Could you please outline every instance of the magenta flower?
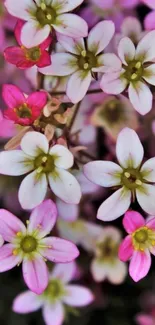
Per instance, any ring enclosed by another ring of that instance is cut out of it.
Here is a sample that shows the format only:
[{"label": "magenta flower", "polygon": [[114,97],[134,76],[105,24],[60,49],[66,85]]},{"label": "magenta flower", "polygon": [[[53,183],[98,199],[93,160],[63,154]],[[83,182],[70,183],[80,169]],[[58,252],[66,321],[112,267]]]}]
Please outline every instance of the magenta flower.
[{"label": "magenta flower", "polygon": [[64,322],[65,318],[65,314],[67,311],[67,305],[73,308],[86,306],[92,303],[94,299],[92,292],[87,288],[80,285],[68,284],[75,277],[76,267],[74,262],[66,264],[59,264],[55,266],[52,272],[49,276],[49,281],[48,286],[41,296],[39,296],[30,291],[27,291],[21,294],[16,297],[13,303],[13,311],[21,314],[25,314],[30,313],[37,310],[41,308],[43,309],[43,317],[46,325],[60,325]]},{"label": "magenta flower", "polygon": [[17,87],[13,85],[5,84],[3,87],[2,91],[2,95],[5,102],[8,106],[8,109],[4,112],[4,116],[10,120],[12,120],[16,123],[22,125],[31,125],[38,118],[47,102],[47,96],[46,92],[42,91],[38,91],[33,93],[28,96],[21,92],[21,90]]},{"label": "magenta flower", "polygon": [[121,244],[119,250],[119,258],[124,262],[130,259],[129,273],[133,280],[136,282],[145,277],[148,273],[151,266],[151,253],[155,256],[155,217],[150,218],[146,222],[141,214],[135,211],[128,211],[125,215],[123,221],[124,227],[128,234]]},{"label": "magenta flower", "polygon": [[141,0],[142,2],[150,8],[154,10],[152,11],[148,14],[146,16],[144,20],[144,26],[146,30],[154,30],[155,28],[155,1],[153,0]]},{"label": "magenta flower", "polygon": [[151,316],[153,315],[145,314],[139,314],[136,318],[137,324],[140,325],[154,325],[155,323],[155,317]]},{"label": "magenta flower", "polygon": [[43,42],[39,45],[34,47],[28,48],[25,47],[21,41],[21,35],[22,27],[23,27],[25,23],[24,22],[19,20],[16,25],[15,30],[15,35],[17,42],[20,46],[12,46],[5,49],[4,54],[6,60],[10,63],[16,65],[16,67],[22,69],[26,69],[31,67],[35,65],[38,67],[43,67],[47,66],[51,64],[51,58],[47,50],[46,50],[49,46],[52,40],[52,37],[50,36]]},{"label": "magenta flower", "polygon": [[4,272],[11,269],[22,262],[23,262],[22,267],[24,280],[29,288],[31,290],[37,294],[41,294],[46,288],[48,284],[48,270],[44,259],[58,263],[66,263],[72,261],[79,255],[79,251],[73,243],[56,237],[46,237],[51,231],[55,224],[57,216],[57,212],[55,204],[51,200],[47,200],[33,210],[31,214],[30,219],[27,223],[27,229],[25,226],[18,218],[8,211],[3,209],[0,210],[0,232],[4,240],[9,243],[0,248],[0,272]]}]

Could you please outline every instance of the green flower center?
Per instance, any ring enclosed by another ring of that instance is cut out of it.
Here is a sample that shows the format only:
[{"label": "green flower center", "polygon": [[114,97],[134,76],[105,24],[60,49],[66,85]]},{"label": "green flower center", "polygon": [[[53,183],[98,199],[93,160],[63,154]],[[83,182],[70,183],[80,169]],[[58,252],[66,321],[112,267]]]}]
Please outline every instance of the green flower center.
[{"label": "green flower center", "polygon": [[123,77],[129,81],[129,82],[133,82],[138,81],[142,78],[144,73],[144,69],[142,63],[139,61],[134,60],[130,62],[128,62],[128,66],[125,66],[124,64],[123,68],[127,71],[124,72]]},{"label": "green flower center", "polygon": [[132,241],[133,245],[136,250],[144,251],[147,248],[152,248],[150,247],[155,246],[155,233],[154,231],[150,229],[145,226],[146,227],[142,227],[134,232],[132,235]]},{"label": "green flower center", "polygon": [[37,241],[34,237],[30,236],[25,236],[21,241],[20,246],[23,252],[26,253],[31,253],[35,251],[37,247]]},{"label": "green flower center", "polygon": [[54,172],[55,168],[55,162],[54,164],[56,157],[54,156],[52,156],[48,154],[43,154],[39,155],[35,160],[34,163],[34,168],[37,169],[38,174],[41,173],[49,173]]},{"label": "green flower center", "polygon": [[125,186],[127,188],[131,190],[133,190],[137,188],[142,185],[143,181],[143,179],[142,175],[139,170],[133,168],[129,168],[125,170],[124,171],[121,177],[121,184]]},{"label": "green flower center", "polygon": [[112,262],[117,256],[118,252],[118,245],[112,238],[108,237],[107,239],[102,242],[99,242],[97,245],[97,255],[98,259],[103,260],[107,260]]},{"label": "green flower center", "polygon": [[147,229],[142,229],[137,231],[136,230],[135,236],[135,240],[139,243],[145,243],[148,238],[148,233]]},{"label": "green flower center", "polygon": [[99,116],[103,119],[107,121],[108,123],[112,124],[116,124],[121,120],[123,119],[124,115],[124,111],[123,106],[120,101],[121,100],[116,99],[112,99],[106,103],[103,108],[99,113]]},{"label": "green flower center", "polygon": [[38,7],[36,12],[35,15],[37,20],[42,27],[46,25],[50,25],[50,26],[55,23],[56,17],[57,17],[56,12],[51,6],[47,6],[43,1],[40,5],[40,7]]},{"label": "green flower center", "polygon": [[26,51],[26,55],[27,59],[34,61],[38,61],[39,60],[41,55],[41,51],[39,47],[34,47],[30,49],[27,49]]},{"label": "green flower center", "polygon": [[43,296],[46,298],[51,302],[55,302],[55,301],[60,299],[65,293],[64,287],[61,281],[60,280],[55,278],[56,279],[51,279],[46,290],[44,291]]},{"label": "green flower center", "polygon": [[32,114],[31,110],[27,105],[25,102],[24,104],[20,106],[17,108],[15,108],[15,111],[18,117],[23,118],[31,118]]},{"label": "green flower center", "polygon": [[92,69],[93,68],[97,66],[97,59],[96,57],[92,52],[83,50],[81,53],[81,54],[78,58],[78,65],[81,70],[83,70],[87,71]]}]

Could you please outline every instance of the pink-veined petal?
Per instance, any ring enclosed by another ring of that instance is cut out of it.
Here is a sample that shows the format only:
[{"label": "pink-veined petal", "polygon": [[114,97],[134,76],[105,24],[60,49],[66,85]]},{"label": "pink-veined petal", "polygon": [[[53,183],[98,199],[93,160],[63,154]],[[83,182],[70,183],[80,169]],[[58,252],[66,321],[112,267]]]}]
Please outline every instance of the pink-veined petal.
[{"label": "pink-veined petal", "polygon": [[63,299],[64,303],[71,306],[77,307],[81,307],[86,306],[92,303],[94,299],[94,297],[91,291],[88,289],[82,286],[76,285],[67,285],[66,287],[65,285],[66,295]]},{"label": "pink-veined petal", "polygon": [[130,262],[129,269],[129,273],[132,278],[135,282],[137,282],[143,278],[147,275],[151,266],[151,256],[149,251],[147,250],[143,252],[139,251],[136,251],[134,252]]},{"label": "pink-veined petal", "polygon": [[155,30],[148,32],[141,40],[138,45],[136,51],[136,55],[135,59],[138,60],[145,62],[151,61],[155,59]]},{"label": "pink-veined petal", "polygon": [[73,154],[69,151],[69,149],[62,145],[57,144],[52,147],[51,146],[50,152],[49,150],[50,155],[55,157],[54,162],[55,166],[59,168],[66,169],[72,168],[74,160]]},{"label": "pink-veined petal", "polygon": [[13,109],[23,104],[26,100],[25,96],[23,94],[19,88],[13,85],[9,84],[5,84],[3,85],[2,94],[3,98],[5,102],[8,106],[8,107]]},{"label": "pink-veined petal", "polygon": [[121,78],[121,70],[120,72],[116,72],[104,74],[101,80],[100,85],[101,88],[105,93],[110,94],[114,94],[116,95],[122,93],[125,89],[128,83],[128,82],[125,78]]},{"label": "pink-veined petal", "polygon": [[56,1],[58,0],[53,0],[52,5],[54,9],[55,7],[56,12],[59,14],[71,11],[75,9],[76,8],[81,5],[84,0],[62,0]]},{"label": "pink-veined petal", "polygon": [[149,87],[143,82],[140,81],[135,84],[130,83],[128,91],[129,95],[129,98],[133,106],[141,115],[145,115],[146,114],[151,110],[152,106],[153,96]]},{"label": "pink-veined petal", "polygon": [[28,287],[31,291],[37,294],[41,294],[46,288],[48,284],[48,270],[45,262],[41,256],[39,255],[35,255],[35,258],[32,260],[25,259],[24,258],[22,267],[24,280]]},{"label": "pink-veined petal", "polygon": [[77,62],[77,58],[70,54],[66,53],[56,53],[52,55],[51,60],[52,58],[52,63],[51,65],[44,68],[39,69],[39,71],[45,75],[61,76],[66,76],[71,74],[75,72],[78,68]]},{"label": "pink-veined petal", "polygon": [[135,55],[135,47],[131,39],[127,37],[123,37],[120,41],[118,47],[118,54],[120,58],[125,65],[129,64],[127,63],[133,60]]},{"label": "pink-veined petal", "polygon": [[127,168],[131,167],[132,168],[137,168],[141,163],[143,158],[144,152],[144,150],[142,145],[138,136],[134,130],[126,127],[120,132],[117,139],[116,148],[116,155],[119,162],[122,167]]},{"label": "pink-veined petal", "polygon": [[118,255],[120,260],[124,262],[128,261],[131,257],[132,256],[134,251],[132,243],[132,238],[129,234],[128,236],[126,236],[124,240],[121,243],[119,249]]},{"label": "pink-veined petal", "polygon": [[142,187],[143,188],[137,188],[136,191],[136,196],[139,204],[145,212],[149,213],[147,214],[155,215],[155,199],[154,201],[155,193],[155,186],[147,184],[143,184]]},{"label": "pink-veined petal", "polygon": [[148,160],[142,165],[141,171],[143,174],[143,178],[146,180],[150,182],[155,182],[155,158],[152,158]]},{"label": "pink-veined petal", "polygon": [[47,154],[49,149],[49,145],[47,139],[44,134],[42,134],[38,132],[33,131],[31,132],[27,132],[22,139],[21,143],[21,147],[24,152],[28,155],[34,157],[40,156],[38,155],[42,153],[43,153]]},{"label": "pink-veined petal", "polygon": [[50,30],[51,29],[49,25],[45,25],[44,27],[40,28],[38,28],[37,24],[35,21],[31,20],[31,21],[26,22],[22,29],[21,34],[21,41],[23,45],[27,48],[31,48],[36,46],[40,44],[49,36]]},{"label": "pink-veined petal", "polygon": [[119,58],[113,53],[106,53],[97,56],[97,65],[98,67],[93,68],[92,71],[96,72],[111,73],[116,72],[121,70],[122,64]]},{"label": "pink-veined petal", "polygon": [[98,23],[95,27],[93,27],[89,33],[88,38],[88,49],[96,55],[103,51],[107,46],[110,42],[114,34],[115,30],[115,26],[113,22],[108,20],[106,21],[102,21]]},{"label": "pink-veined petal", "polygon": [[73,261],[74,262],[60,264],[56,264],[52,271],[51,275],[50,273],[50,278],[60,278],[63,283],[67,283],[74,279],[75,275],[76,275],[77,267],[75,262]]},{"label": "pink-veined petal", "polygon": [[14,0],[5,0],[5,5],[8,11],[11,15],[21,19],[26,20],[30,19],[30,12],[35,12],[36,8],[36,7],[33,1],[31,0],[23,0],[18,3],[16,6]]},{"label": "pink-veined petal", "polygon": [[48,303],[44,305],[43,312],[43,317],[46,325],[62,325],[65,317],[65,312],[63,306],[60,302],[58,302],[54,304],[48,304]]},{"label": "pink-veined petal", "polygon": [[18,255],[13,255],[14,246],[11,244],[4,244],[0,249],[0,273],[7,271],[13,268],[20,263],[21,263],[21,257]]},{"label": "pink-veined petal", "polygon": [[88,26],[84,19],[75,14],[62,14],[58,16],[56,23],[56,24],[51,25],[55,28],[55,30],[58,32],[70,37],[75,38],[86,37],[88,34]]},{"label": "pink-veined petal", "polygon": [[2,151],[0,154],[0,173],[4,175],[17,176],[25,174],[30,171],[33,170],[33,162],[31,161],[29,156],[28,156],[20,150],[12,150],[8,151]]},{"label": "pink-veined petal", "polygon": [[83,70],[78,70],[70,77],[67,86],[67,92],[66,90],[67,95],[71,101],[71,102],[75,104],[82,100],[86,94],[88,90],[92,79],[90,71],[85,73]]},{"label": "pink-veined petal", "polygon": [[125,214],[125,215],[123,219],[123,225],[126,231],[130,234],[134,232],[139,228],[145,226],[145,220],[142,215],[139,212],[135,211],[134,211],[130,210],[132,211],[127,211]]},{"label": "pink-veined petal", "polygon": [[12,308],[14,312],[21,314],[25,314],[30,313],[36,311],[41,308],[42,304],[42,300],[34,293],[30,291],[23,292],[25,293],[20,294],[14,299]]},{"label": "pink-veined petal", "polygon": [[0,233],[4,239],[6,241],[11,242],[14,237],[15,237],[18,232],[21,232],[23,235],[26,231],[26,229],[23,223],[14,215],[10,212],[4,209],[0,209]]}]

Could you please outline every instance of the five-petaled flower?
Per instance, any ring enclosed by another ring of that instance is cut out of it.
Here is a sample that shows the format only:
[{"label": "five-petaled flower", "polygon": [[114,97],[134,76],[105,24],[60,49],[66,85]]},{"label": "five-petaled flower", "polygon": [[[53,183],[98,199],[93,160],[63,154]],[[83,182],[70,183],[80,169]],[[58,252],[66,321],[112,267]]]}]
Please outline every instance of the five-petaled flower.
[{"label": "five-petaled flower", "polygon": [[141,39],[136,48],[135,47],[131,39],[127,37],[122,38],[118,46],[118,54],[121,61],[121,66],[120,71],[113,73],[106,73],[102,78],[101,83],[101,87],[103,91],[109,94],[119,94],[125,90],[129,84],[128,90],[129,98],[131,102],[134,107],[140,114],[144,115],[150,111],[152,107],[153,96],[148,84],[155,85],[155,64],[153,63],[155,58],[155,31],[151,31]]},{"label": "five-petaled flower", "polygon": [[34,0],[23,0],[19,2],[18,0],[5,0],[5,5],[9,13],[14,16],[27,22],[22,29],[21,34],[21,40],[24,45],[28,48],[35,46],[42,43],[49,35],[52,30],[53,29],[60,33],[61,33],[70,37],[83,37],[87,36],[88,31],[88,27],[86,23],[82,18],[75,14],[68,13],[80,5],[84,1],[82,0]]},{"label": "five-petaled flower", "polygon": [[155,256],[155,217],[150,217],[146,222],[141,214],[135,211],[127,211],[124,217],[123,222],[124,227],[128,234],[121,244],[119,250],[119,258],[123,261],[130,260],[129,272],[134,281],[138,281],[143,278],[148,274],[151,264],[151,253]]},{"label": "five-petaled flower", "polygon": [[8,211],[3,209],[0,210],[0,232],[7,243],[0,248],[0,272],[4,272],[11,269],[22,262],[23,262],[22,266],[23,276],[26,283],[30,290],[31,290],[37,294],[41,294],[46,288],[48,284],[48,269],[46,265],[46,259],[53,262],[62,263],[72,262],[80,253],[74,244],[68,241],[55,237],[46,237],[51,231],[55,224],[57,216],[57,212],[55,204],[51,200],[47,200],[32,211],[30,219],[27,223],[27,229],[25,226],[18,218]]},{"label": "five-petaled flower", "polygon": [[22,44],[21,39],[21,32],[23,27],[25,23],[23,21],[19,20],[16,25],[15,30],[15,36],[19,46],[12,46],[5,49],[4,54],[5,59],[10,63],[16,65],[17,68],[24,69],[31,68],[32,66],[43,67],[47,66],[51,64],[51,57],[47,50],[52,41],[52,37],[50,36],[43,42],[39,45],[34,47],[28,48],[27,48]]},{"label": "five-petaled flower", "polygon": [[20,145],[22,150],[18,150],[4,151],[0,153],[0,173],[6,175],[10,175],[14,176],[23,175],[29,172],[32,172],[25,177],[20,186],[19,193],[19,199],[21,206],[25,209],[32,209],[43,201],[46,195],[49,183],[50,187],[54,194],[67,203],[74,204],[78,204],[81,198],[81,191],[79,183],[76,179],[68,170],[73,166],[74,158],[71,152],[66,147],[57,144],[51,147],[49,145],[47,138],[43,134],[33,131],[25,134]]},{"label": "five-petaled flower", "polygon": [[132,200],[136,197],[139,204],[143,209],[145,211],[150,214],[155,214],[155,185],[151,184],[155,182],[155,157],[148,160],[141,166],[144,153],[143,147],[138,136],[134,130],[125,127],[118,135],[116,147],[116,154],[120,165],[110,161],[98,161],[90,162],[84,166],[84,174],[89,180],[103,187],[118,187],[119,189],[106,200],[102,204],[98,210],[97,218],[104,221],[110,221],[115,219],[124,214],[128,209]]},{"label": "five-petaled flower", "polygon": [[68,37],[62,35],[58,35],[58,40],[68,53],[58,53],[52,54],[52,64],[47,67],[39,69],[41,73],[46,75],[61,76],[69,76],[69,78],[66,91],[67,95],[72,102],[75,103],[79,102],[86,94],[92,80],[96,73],[101,72],[115,72],[121,69],[121,63],[115,54],[111,53],[107,53],[103,54],[103,50],[107,47],[113,36],[115,31],[114,23],[111,21],[104,21],[97,24],[90,32],[87,39],[85,40],[82,38],[76,39],[72,39]]},{"label": "five-petaled flower", "polygon": [[3,98],[5,102],[8,106],[8,109],[4,111],[4,115],[7,119],[12,120],[17,124],[28,126],[28,125],[32,125],[33,123],[40,115],[47,102],[47,93],[44,91],[39,91],[32,93],[28,96],[23,93],[19,88],[13,85],[5,84],[3,85],[2,94]]},{"label": "five-petaled flower", "polygon": [[26,314],[37,310],[41,308],[43,309],[43,317],[46,325],[60,325],[64,322],[66,313],[69,312],[67,306],[70,306],[71,310],[79,307],[83,307],[88,305],[92,303],[94,299],[93,295],[91,291],[85,287],[80,285],[68,284],[75,278],[76,268],[76,264],[73,262],[66,264],[57,264],[49,275],[49,281],[48,286],[41,296],[39,296],[30,291],[27,291],[21,294],[16,297],[13,303],[13,311],[22,314]]}]

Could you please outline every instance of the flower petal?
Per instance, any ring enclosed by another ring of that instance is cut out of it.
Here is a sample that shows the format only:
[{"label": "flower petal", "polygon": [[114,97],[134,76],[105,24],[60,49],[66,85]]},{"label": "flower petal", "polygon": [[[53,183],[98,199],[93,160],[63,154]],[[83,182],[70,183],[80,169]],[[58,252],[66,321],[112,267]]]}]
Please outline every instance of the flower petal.
[{"label": "flower petal", "polygon": [[143,174],[143,178],[148,181],[151,182],[155,182],[155,157],[153,158],[152,158],[146,161],[143,165],[141,169],[141,171]]},{"label": "flower petal", "polygon": [[77,58],[70,54],[66,53],[56,53],[52,55],[52,63],[51,65],[44,68],[39,69],[40,72],[45,75],[61,76],[66,76],[71,74],[75,72],[78,68],[77,62]]},{"label": "flower petal", "polygon": [[23,104],[26,100],[25,96],[23,94],[19,88],[13,85],[5,84],[3,85],[2,94],[3,98],[5,102],[8,106],[8,107],[13,109]]},{"label": "flower petal", "polygon": [[49,182],[51,189],[54,193],[57,196],[65,202],[71,204],[77,204],[80,202],[81,196],[81,189],[79,184],[74,176],[70,173],[68,171],[57,168],[55,168],[55,171],[58,176],[52,175],[52,173],[48,175]]},{"label": "flower petal", "polygon": [[47,154],[49,149],[49,145],[46,136],[38,132],[33,131],[31,132],[27,132],[22,139],[21,144],[21,149],[28,155],[34,157],[39,156],[39,154],[43,153]]},{"label": "flower petal", "polygon": [[46,235],[50,233],[56,222],[57,216],[57,211],[56,204],[51,200],[49,199],[43,202],[32,211],[29,222],[28,226],[28,230],[30,233],[37,229],[37,228],[40,230],[36,237],[41,238],[46,236]]},{"label": "flower petal", "polygon": [[127,81],[125,78],[121,78],[121,70],[120,72],[116,72],[104,74],[101,80],[100,86],[103,91],[108,94],[114,94],[116,95],[122,93],[125,89],[127,85],[128,82]]},{"label": "flower petal", "polygon": [[110,161],[94,161],[86,164],[83,168],[85,176],[92,182],[98,185],[106,187],[110,187],[120,185],[120,181],[121,176],[120,175],[123,171],[121,167],[115,163],[114,163]]},{"label": "flower petal", "polygon": [[121,243],[119,249],[118,255],[120,260],[124,262],[128,261],[131,257],[132,256],[134,251],[132,243],[132,238],[129,234],[128,236],[126,236],[124,240]]},{"label": "flower petal", "polygon": [[44,200],[47,190],[47,181],[46,176],[45,174],[39,175],[38,175],[36,171],[32,172],[32,173],[25,177],[20,186],[18,195],[19,201],[23,209],[32,209],[36,207],[38,205]]},{"label": "flower petal", "polygon": [[79,70],[73,74],[69,79],[67,86],[67,92],[66,90],[67,95],[71,101],[71,102],[75,104],[82,100],[86,94],[88,90],[92,79],[91,74],[90,72],[85,73],[83,70]]},{"label": "flower petal", "polygon": [[103,51],[108,45],[110,42],[114,34],[115,30],[115,26],[113,22],[111,21],[106,20],[100,22],[92,28],[90,32],[89,31],[88,39],[87,43],[89,51],[93,52],[96,55]]},{"label": "flower petal", "polygon": [[130,205],[131,201],[131,192],[126,190],[123,188],[122,188],[118,190],[113,194],[106,200],[102,203],[98,210],[97,214],[97,218],[104,221],[111,221],[116,219],[125,213],[128,209]]},{"label": "flower petal", "polygon": [[129,273],[132,278],[135,282],[137,282],[143,278],[147,275],[151,266],[151,256],[149,251],[147,250],[143,252],[139,251],[136,251],[134,252],[130,262],[129,271]]},{"label": "flower petal", "polygon": [[16,65],[18,68],[22,69],[26,69],[31,67],[35,64],[33,62],[26,59],[24,51],[19,47],[15,47],[14,46],[6,48],[4,52],[4,56],[6,60],[7,61],[12,64]]},{"label": "flower petal", "polygon": [[21,31],[21,41],[23,45],[27,48],[31,48],[36,46],[42,43],[49,35],[50,31],[50,26],[48,25],[43,26],[45,27],[39,28],[38,27],[35,21],[31,20],[32,21],[28,21],[23,27]]},{"label": "flower petal", "polygon": [[97,72],[103,72],[108,73],[120,71],[122,64],[119,58],[113,53],[106,53],[97,56],[97,65],[98,67],[92,69],[92,71]]},{"label": "flower petal", "polygon": [[55,303],[57,304],[45,304],[43,310],[43,317],[46,325],[62,325],[65,317],[65,312],[63,306],[60,302]]},{"label": "flower petal", "polygon": [[152,61],[154,60],[155,56],[155,30],[148,32],[141,40],[138,45],[136,51],[136,55],[135,59],[138,60],[145,62]]},{"label": "flower petal", "polygon": [[76,285],[67,285],[66,287],[65,285],[66,295],[63,299],[64,303],[70,306],[77,307],[83,307],[88,305],[92,303],[94,299],[94,297],[91,291],[88,289],[82,286]]},{"label": "flower petal", "polygon": [[20,150],[12,150],[8,151],[2,151],[0,154],[0,173],[4,175],[16,176],[23,175],[32,170],[33,170],[33,161],[30,160],[30,157],[25,154]]},{"label": "flower petal", "polygon": [[117,259],[116,259],[115,263],[113,264],[115,265],[113,265],[108,268],[107,277],[109,281],[113,284],[117,285],[122,283],[125,279],[125,277],[127,274],[127,269],[126,264],[122,262]]},{"label": "flower petal", "polygon": [[128,91],[129,93],[129,98],[133,106],[141,115],[145,115],[146,114],[151,110],[152,106],[153,96],[149,87],[143,82],[140,81],[135,84],[130,83]]},{"label": "flower petal", "polygon": [[40,294],[45,290],[48,284],[48,270],[45,262],[42,257],[41,258],[39,254],[37,255],[35,255],[35,259],[33,260],[24,259],[22,267],[24,280],[30,290],[35,293],[39,295]]},{"label": "flower petal", "polygon": [[154,30],[155,28],[155,10],[154,10],[150,12],[145,16],[144,22],[144,26],[145,30]]},{"label": "flower petal", "polygon": [[7,10],[11,15],[24,20],[28,20],[30,18],[30,14],[31,10],[32,12],[36,10],[36,7],[33,1],[31,0],[24,0],[20,2],[19,3],[18,5],[19,6],[15,5],[14,0],[5,0],[5,5],[7,9]]},{"label": "flower petal", "polygon": [[21,232],[22,234],[26,232],[26,229],[23,223],[14,215],[10,212],[4,209],[0,209],[0,233],[4,239],[6,241],[10,242],[15,237],[18,232]]},{"label": "flower petal", "polygon": [[[62,34],[57,33],[57,38],[60,44],[63,46],[66,51],[77,55],[81,54],[82,51],[86,49],[85,48],[84,39],[82,38],[74,39],[70,37],[62,35]],[[52,57],[53,59],[53,56]]]},{"label": "flower petal", "polygon": [[151,185],[143,184],[143,187],[138,189],[137,187],[136,192],[136,196],[139,204],[145,212],[149,213],[147,214],[155,215],[155,199],[154,201],[155,193],[155,186]]},{"label": "flower petal", "polygon": [[42,108],[46,105],[47,101],[47,93],[44,91],[36,91],[38,92],[34,92],[30,95],[28,97],[26,101],[29,107],[36,107],[42,109],[44,109]]},{"label": "flower petal", "polygon": [[55,156],[54,163],[56,167],[64,169],[68,169],[72,167],[74,162],[74,158],[72,153],[69,150],[69,149],[62,145],[57,145],[59,144],[52,146],[49,152],[51,156]]},{"label": "flower petal", "polygon": [[73,10],[79,6],[81,5],[84,0],[74,0],[74,3],[73,0],[53,0],[52,5],[54,9],[55,9],[58,14],[68,12]]},{"label": "flower petal", "polygon": [[72,204],[68,204],[59,199],[57,199],[57,206],[59,218],[60,218],[66,221],[73,221],[77,220],[79,213],[79,209],[78,205]]},{"label": "flower petal", "polygon": [[40,308],[41,308],[42,304],[42,300],[34,293],[30,291],[23,292],[25,293],[20,294],[14,299],[12,308],[14,312],[21,314],[23,314],[30,313],[36,311]]},{"label": "flower petal", "polygon": [[150,220],[146,222],[146,226],[151,229],[155,231],[155,217],[151,217],[151,219]]},{"label": "flower petal", "polygon": [[116,155],[119,162],[122,167],[127,168],[131,167],[132,168],[138,168],[141,163],[143,158],[144,152],[143,146],[142,145],[138,136],[134,130],[126,127],[120,132],[117,139],[116,150]]},{"label": "flower petal", "polygon": [[132,211],[127,211],[125,214],[125,215],[123,219],[123,225],[126,231],[130,234],[134,232],[139,228],[145,226],[145,220],[142,215],[139,212],[135,211],[134,211],[130,210]]},{"label": "flower petal", "polygon": [[155,9],[155,4],[154,0],[142,0],[142,2],[150,8],[153,9]]},{"label": "flower petal", "polygon": [[150,66],[144,69],[144,73],[143,78],[144,79],[150,84],[155,86],[155,64],[151,64]]},{"label": "flower petal", "polygon": [[76,275],[77,268],[76,264],[73,260],[73,262],[60,264],[56,264],[51,273],[50,278],[60,278],[63,283],[67,283],[74,279],[75,273]]},{"label": "flower petal", "polygon": [[44,68],[42,67],[50,66],[51,64],[51,57],[49,53],[45,50],[43,50],[41,55],[40,59],[36,64],[38,68]]},{"label": "flower petal", "polygon": [[135,47],[131,39],[127,37],[123,37],[120,41],[118,47],[118,54],[120,58],[125,65],[128,65],[128,62],[132,61],[134,59],[135,55]]},{"label": "flower petal", "polygon": [[107,268],[105,263],[101,263],[101,261],[95,258],[92,262],[91,265],[91,271],[93,278],[95,281],[96,282],[101,282],[105,279],[107,278],[107,274],[108,274]]},{"label": "flower petal", "polygon": [[79,252],[77,248],[72,242],[62,239],[55,237],[47,237],[49,238],[42,239],[41,242],[42,244],[48,246],[46,247],[51,246],[51,248],[49,248],[45,249],[43,253],[44,257],[53,262],[58,263],[67,263],[72,261],[78,257],[79,256]]},{"label": "flower petal", "polygon": [[139,314],[136,318],[137,323],[140,325],[154,325],[153,322],[154,324],[154,320],[151,315],[140,314],[140,316]]},{"label": "flower petal", "polygon": [[88,34],[88,26],[84,19],[75,14],[62,14],[58,16],[56,23],[56,24],[51,25],[55,28],[55,30],[58,32],[70,37],[75,38],[86,37]]},{"label": "flower petal", "polygon": [[18,255],[13,255],[14,246],[11,244],[4,244],[0,249],[0,273],[7,271],[13,268],[20,263],[21,263],[21,257]]}]

